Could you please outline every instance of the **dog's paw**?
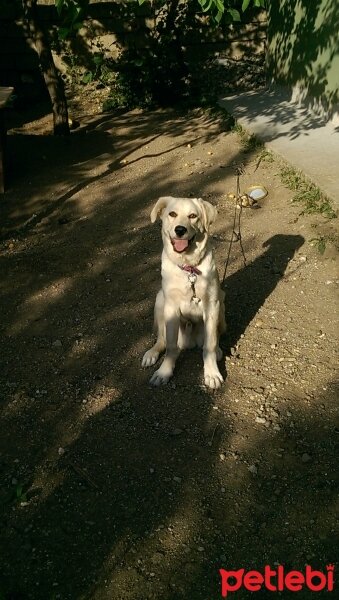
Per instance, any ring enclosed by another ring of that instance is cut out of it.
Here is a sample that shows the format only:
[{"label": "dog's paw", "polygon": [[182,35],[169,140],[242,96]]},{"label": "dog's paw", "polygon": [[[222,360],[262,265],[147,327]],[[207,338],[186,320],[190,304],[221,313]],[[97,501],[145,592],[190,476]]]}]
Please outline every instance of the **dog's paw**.
[{"label": "dog's paw", "polygon": [[155,371],[150,380],[151,385],[156,387],[167,384],[171,377],[172,377],[172,373],[165,371],[160,368],[156,371]]},{"label": "dog's paw", "polygon": [[146,368],[147,367],[153,366],[157,361],[159,357],[159,352],[155,351],[152,348],[146,352],[143,357],[142,362],[142,367]]},{"label": "dog's paw", "polygon": [[223,382],[224,381],[222,376],[219,371],[214,371],[209,373],[205,373],[204,381],[206,386],[212,389],[216,389],[220,388]]}]

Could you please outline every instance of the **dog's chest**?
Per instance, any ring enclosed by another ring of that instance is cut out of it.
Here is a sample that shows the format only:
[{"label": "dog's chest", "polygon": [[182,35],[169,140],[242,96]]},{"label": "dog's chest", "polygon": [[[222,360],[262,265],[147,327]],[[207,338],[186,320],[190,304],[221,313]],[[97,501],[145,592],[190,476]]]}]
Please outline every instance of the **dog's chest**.
[{"label": "dog's chest", "polygon": [[174,278],[173,277],[167,287],[167,292],[172,298],[178,306],[181,316],[185,319],[193,321],[201,320],[203,316],[203,311],[204,299],[206,298],[207,286],[207,279],[202,275],[195,275],[181,271]]},{"label": "dog's chest", "polygon": [[180,304],[180,312],[183,319],[195,322],[200,321],[203,317],[203,305],[201,299],[199,298],[196,300],[192,298],[187,298],[189,299],[182,300]]}]

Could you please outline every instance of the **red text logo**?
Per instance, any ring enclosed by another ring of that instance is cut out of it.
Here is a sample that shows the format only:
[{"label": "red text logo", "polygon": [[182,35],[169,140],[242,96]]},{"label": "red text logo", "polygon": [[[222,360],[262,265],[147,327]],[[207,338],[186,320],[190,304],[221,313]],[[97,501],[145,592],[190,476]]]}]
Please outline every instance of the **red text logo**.
[{"label": "red text logo", "polygon": [[284,566],[280,565],[274,569],[266,565],[263,573],[255,570],[245,572],[245,569],[231,570],[220,569],[219,571],[221,578],[221,594],[223,598],[227,597],[229,593],[233,593],[243,588],[253,592],[261,590],[263,587],[272,592],[288,590],[293,592],[297,592],[306,588],[313,592],[318,592],[324,590],[332,592],[334,588],[334,565],[327,565],[325,573],[318,570],[313,570],[311,566],[307,565],[304,572],[293,570],[286,572]]}]

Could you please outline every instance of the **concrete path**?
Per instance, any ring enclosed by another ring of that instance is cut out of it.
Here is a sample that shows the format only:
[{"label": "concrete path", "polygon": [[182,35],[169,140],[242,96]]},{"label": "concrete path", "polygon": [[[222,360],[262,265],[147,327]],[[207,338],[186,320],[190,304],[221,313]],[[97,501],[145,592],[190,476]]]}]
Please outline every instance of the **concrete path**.
[{"label": "concrete path", "polygon": [[282,157],[296,168],[302,171],[333,200],[339,204],[339,125],[333,122],[326,122],[324,118],[313,115],[308,108],[300,106],[290,101],[290,94],[283,90],[275,89],[246,92],[242,94],[226,97],[220,100],[220,105],[226,108],[238,121],[243,127],[265,142],[267,147]]}]

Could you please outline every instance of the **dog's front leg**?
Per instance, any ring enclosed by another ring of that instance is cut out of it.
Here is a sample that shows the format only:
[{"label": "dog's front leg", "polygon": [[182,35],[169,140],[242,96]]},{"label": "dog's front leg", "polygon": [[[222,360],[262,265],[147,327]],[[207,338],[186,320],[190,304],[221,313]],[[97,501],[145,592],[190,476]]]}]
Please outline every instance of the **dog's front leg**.
[{"label": "dog's front leg", "polygon": [[218,343],[219,343],[218,336],[219,304],[219,300],[208,305],[204,311],[204,344],[203,348],[204,370],[204,375],[205,385],[213,389],[220,388],[223,381],[223,378],[217,365]]},{"label": "dog's front leg", "polygon": [[178,336],[180,320],[179,316],[178,309],[170,303],[165,302],[164,311],[164,315],[166,334],[166,353],[163,362],[158,370],[153,375],[150,380],[150,383],[155,386],[166,384],[172,376],[177,358],[180,352],[178,345]]}]

